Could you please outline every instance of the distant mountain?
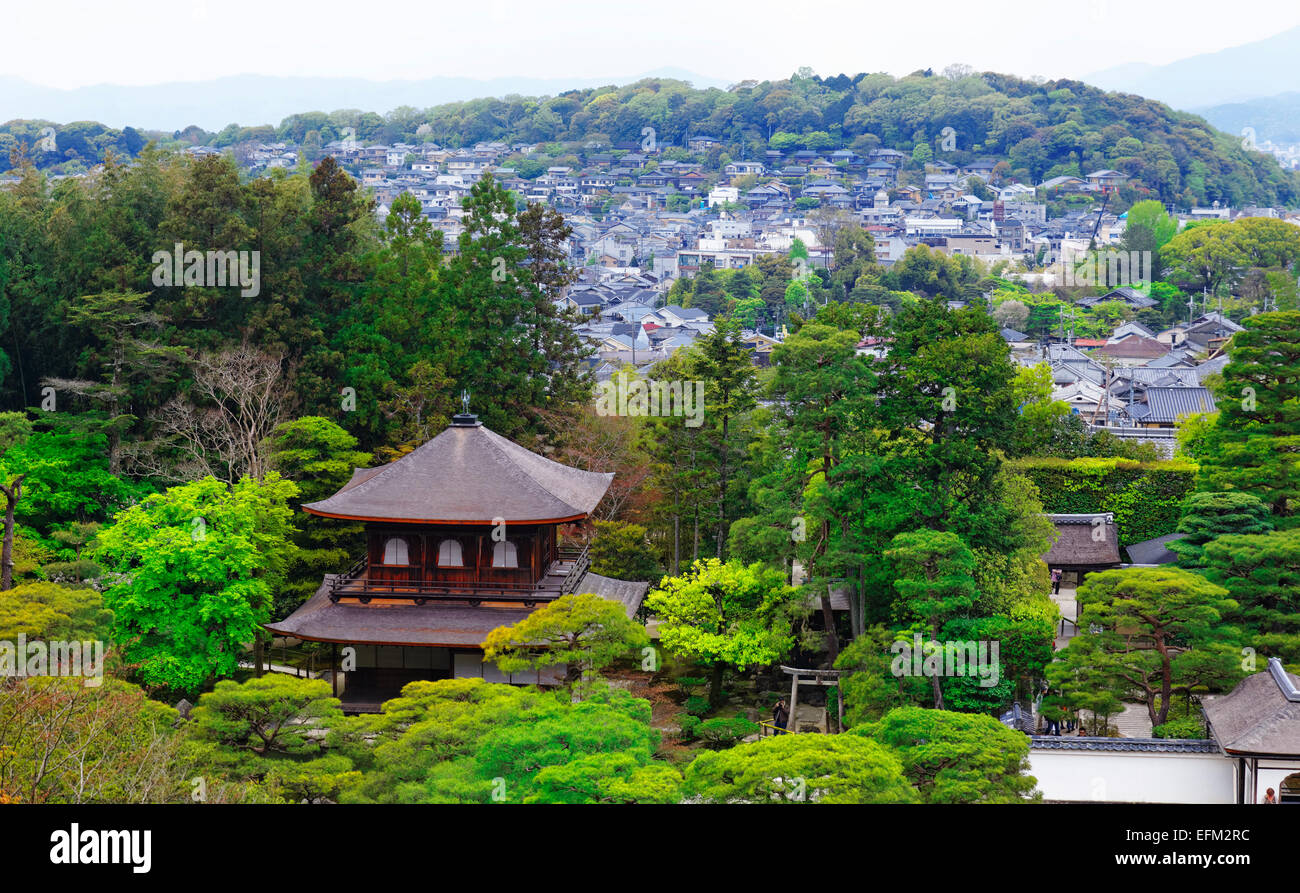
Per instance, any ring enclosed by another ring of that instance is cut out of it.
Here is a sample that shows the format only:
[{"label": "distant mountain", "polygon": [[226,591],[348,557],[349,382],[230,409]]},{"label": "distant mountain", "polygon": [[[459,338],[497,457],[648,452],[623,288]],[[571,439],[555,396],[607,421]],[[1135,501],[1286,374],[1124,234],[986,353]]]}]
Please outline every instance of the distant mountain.
[{"label": "distant mountain", "polygon": [[553,95],[567,90],[632,83],[644,77],[667,77],[689,81],[699,88],[726,87],[729,83],[679,69],[666,68],[633,76],[609,78],[549,78],[509,77],[486,79],[443,77],[420,80],[371,81],[357,78],[288,77],[244,75],[192,82],[178,82],[144,86],[96,85],[67,90],[36,85],[17,78],[0,77],[0,122],[16,119],[38,119],[63,122],[92,120],[117,128],[132,126],[147,130],[177,131],[193,124],[214,132],[233,122],[278,124],[287,116],[307,110],[331,111],[351,108],[385,112],[405,105],[420,108],[484,97]]},{"label": "distant mountain", "polygon": [[1137,94],[1164,102],[1176,108],[1190,110],[1272,96],[1284,89],[1295,85],[1300,57],[1300,26],[1268,38],[1216,52],[1193,56],[1164,65],[1128,64],[1096,72],[1083,78],[1085,82],[1107,89]]},{"label": "distant mountain", "polygon": [[1240,136],[1246,127],[1254,129],[1256,141],[1271,140],[1276,143],[1289,144],[1300,144],[1300,92],[1289,92],[1239,103],[1231,103],[1193,110],[1219,129]]}]

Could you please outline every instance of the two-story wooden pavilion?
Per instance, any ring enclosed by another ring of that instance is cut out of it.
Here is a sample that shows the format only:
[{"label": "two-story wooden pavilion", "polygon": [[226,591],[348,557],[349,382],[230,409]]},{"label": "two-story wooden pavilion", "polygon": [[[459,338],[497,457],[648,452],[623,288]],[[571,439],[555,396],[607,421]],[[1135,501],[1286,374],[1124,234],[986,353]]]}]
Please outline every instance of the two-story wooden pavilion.
[{"label": "two-story wooden pavilion", "polygon": [[636,613],[650,584],[617,580],[590,573],[587,552],[560,547],[560,527],[581,523],[602,499],[614,475],[577,470],[540,456],[490,431],[468,412],[455,416],[450,426],[424,445],[386,466],[355,470],[351,480],[330,498],[302,506],[313,515],[364,522],[366,554],[346,573],[326,576],[318,592],[288,617],[265,628],[277,635],[333,644],[335,691],[352,712],[374,711],[410,680],[481,676],[491,681],[546,684],[563,678],[562,667],[552,673],[504,674],[483,661],[482,641],[493,628],[515,624],[539,606],[570,592],[591,592],[622,603],[630,616]]}]

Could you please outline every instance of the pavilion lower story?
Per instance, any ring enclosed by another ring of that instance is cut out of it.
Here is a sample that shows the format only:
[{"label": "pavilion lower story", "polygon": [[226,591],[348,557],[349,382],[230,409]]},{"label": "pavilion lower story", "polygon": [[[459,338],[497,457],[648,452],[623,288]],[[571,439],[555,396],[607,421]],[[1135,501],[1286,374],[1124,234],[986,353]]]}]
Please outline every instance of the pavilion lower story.
[{"label": "pavilion lower story", "polygon": [[431,646],[331,643],[331,670],[329,674],[334,695],[340,698],[345,713],[362,713],[379,712],[383,702],[399,696],[403,688],[410,682],[460,678],[481,678],[489,682],[525,685],[557,685],[564,681],[563,667],[517,673],[503,673],[493,663],[484,661],[481,649]]},{"label": "pavilion lower story", "polygon": [[[413,681],[479,677],[489,682],[524,685],[557,685],[563,683],[564,667],[508,674],[483,659],[482,643],[493,629],[518,623],[536,609],[537,605],[492,602],[486,598],[463,601],[447,600],[419,604],[411,600],[375,597],[363,602],[355,598],[333,598],[335,576],[327,576],[316,594],[284,620],[265,626],[275,636],[329,645],[331,670],[327,673],[346,713],[379,712],[383,702],[399,696],[403,687]],[[630,583],[587,573],[577,590],[600,595],[622,604],[629,617],[635,615],[649,584]]]}]

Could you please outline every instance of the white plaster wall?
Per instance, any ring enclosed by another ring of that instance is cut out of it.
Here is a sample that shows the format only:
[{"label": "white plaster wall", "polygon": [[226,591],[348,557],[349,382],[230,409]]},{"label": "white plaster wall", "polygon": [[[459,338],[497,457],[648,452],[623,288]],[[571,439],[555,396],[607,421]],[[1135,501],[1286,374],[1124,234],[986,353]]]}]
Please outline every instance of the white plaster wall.
[{"label": "white plaster wall", "polygon": [[1206,803],[1235,803],[1234,775],[1236,762],[1218,754],[1184,754],[1049,750],[1030,749],[1030,774],[1038,780],[1038,787],[1046,800],[1208,804]]}]

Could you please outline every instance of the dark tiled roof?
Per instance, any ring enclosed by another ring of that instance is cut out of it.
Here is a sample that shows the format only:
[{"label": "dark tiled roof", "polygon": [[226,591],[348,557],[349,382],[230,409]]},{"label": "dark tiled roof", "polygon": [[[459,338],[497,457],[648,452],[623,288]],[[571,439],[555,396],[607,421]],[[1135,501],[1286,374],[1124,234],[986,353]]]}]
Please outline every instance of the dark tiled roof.
[{"label": "dark tiled roof", "polygon": [[[354,644],[396,644],[425,646],[478,647],[494,628],[516,624],[535,610],[527,608],[437,604],[400,604],[332,602],[328,594],[336,576],[328,575],[315,595],[281,622],[265,625],[272,633],[310,640]],[[635,615],[649,587],[649,582],[630,582],[606,577],[588,572],[576,586],[575,592],[595,594],[622,604],[629,617]]]},{"label": "dark tiled roof", "polygon": [[[1120,566],[1118,533],[1113,517],[1110,513],[1094,514],[1057,514],[1048,516],[1055,526],[1059,536],[1042,560],[1050,567],[1099,567]],[[1099,539],[1094,539],[1094,530],[1103,528],[1105,534]],[[1104,519],[1104,524],[1094,524],[1094,519]]]},{"label": "dark tiled roof", "polygon": [[1141,336],[1131,336],[1118,342],[1108,343],[1093,352],[1119,358],[1146,358],[1153,359],[1165,356],[1169,351],[1168,347],[1153,339],[1145,338]]},{"label": "dark tiled roof", "polygon": [[491,523],[498,517],[510,522],[533,522],[582,518],[592,511],[607,491],[614,475],[577,470],[537,455],[480,425],[452,424],[436,437],[400,459],[376,469],[358,469],[346,486],[327,499],[302,506],[308,511],[325,516],[358,519],[410,521],[420,523],[447,522]]},{"label": "dark tiled roof", "polygon": [[1125,752],[1180,753],[1217,753],[1219,749],[1213,739],[1174,739],[1083,737],[1067,736],[1031,736],[1031,748],[1038,750],[1069,750]]},{"label": "dark tiled roof", "polygon": [[1265,671],[1249,675],[1231,693],[1203,698],[1204,712],[1224,753],[1300,756],[1300,677],[1285,672],[1280,661],[1273,657]]},{"label": "dark tiled roof", "polygon": [[623,604],[629,617],[636,613],[650,586],[650,582],[634,582],[611,578],[588,572],[577,585],[574,592],[586,594],[595,594]]},{"label": "dark tiled roof", "polygon": [[1187,534],[1179,533],[1173,533],[1145,541],[1128,545],[1126,549],[1133,564],[1152,565],[1161,565],[1170,564],[1176,561],[1178,557],[1166,547],[1169,542],[1184,538]]},{"label": "dark tiled roof", "polygon": [[1149,410],[1147,420],[1173,423],[1180,415],[1214,412],[1216,408],[1213,394],[1205,387],[1151,387],[1147,389],[1146,400]]},{"label": "dark tiled roof", "polygon": [[493,628],[516,624],[532,611],[521,608],[500,608],[450,605],[376,604],[335,603],[329,599],[329,589],[334,577],[328,576],[315,595],[283,621],[265,626],[271,632],[309,640],[355,644],[389,644],[478,647]]}]

